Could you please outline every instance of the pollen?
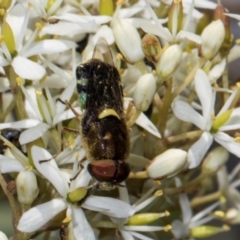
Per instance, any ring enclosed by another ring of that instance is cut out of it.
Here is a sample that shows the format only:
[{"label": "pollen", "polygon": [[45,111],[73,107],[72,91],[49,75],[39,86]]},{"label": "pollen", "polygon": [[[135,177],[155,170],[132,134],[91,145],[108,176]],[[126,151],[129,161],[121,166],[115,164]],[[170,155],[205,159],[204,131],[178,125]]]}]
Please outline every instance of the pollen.
[{"label": "pollen", "polygon": [[167,225],[163,227],[165,228],[163,229],[166,233],[167,232],[172,229],[172,226],[171,225]]},{"label": "pollen", "polygon": [[32,8],[32,4],[30,3],[28,3],[28,7],[31,8]]},{"label": "pollen", "polygon": [[42,91],[40,90],[36,90],[36,94],[39,96],[43,95],[42,94]]},{"label": "pollen", "polygon": [[152,74],[155,75],[156,75],[156,70],[152,70]]},{"label": "pollen", "polygon": [[118,60],[122,60],[123,58],[122,54],[118,53],[116,55],[116,59]]},{"label": "pollen", "polygon": [[69,216],[65,218],[62,222],[63,223],[68,223],[72,221],[72,218]]},{"label": "pollen", "polygon": [[42,24],[38,22],[35,24],[35,27],[39,30],[43,29],[42,28]]},{"label": "pollen", "polygon": [[121,5],[125,4],[125,0],[118,0],[116,3],[116,5]]},{"label": "pollen", "polygon": [[235,139],[234,137],[234,141],[238,143],[240,142],[240,137],[236,137]]},{"label": "pollen", "polygon": [[169,211],[165,211],[165,216],[167,216],[165,217],[170,216],[170,212]]},{"label": "pollen", "polygon": [[239,89],[240,87],[240,82],[237,82],[236,85]]},{"label": "pollen", "polygon": [[177,4],[182,2],[182,0],[174,0],[174,3]]},{"label": "pollen", "polygon": [[53,39],[58,39],[60,37],[57,35],[53,35]]},{"label": "pollen", "polygon": [[236,44],[240,44],[240,39],[239,38],[235,40]]},{"label": "pollen", "polygon": [[18,85],[18,86],[22,86],[23,85],[23,81],[21,77],[16,77],[16,81]]},{"label": "pollen", "polygon": [[216,118],[216,116],[212,115],[211,116],[212,121],[214,121]]},{"label": "pollen", "polygon": [[218,217],[223,218],[225,215],[226,214],[222,211],[215,211],[214,214],[217,218]]},{"label": "pollen", "polygon": [[155,192],[154,195],[155,196],[162,196],[163,195],[163,191],[161,190],[159,190]]}]

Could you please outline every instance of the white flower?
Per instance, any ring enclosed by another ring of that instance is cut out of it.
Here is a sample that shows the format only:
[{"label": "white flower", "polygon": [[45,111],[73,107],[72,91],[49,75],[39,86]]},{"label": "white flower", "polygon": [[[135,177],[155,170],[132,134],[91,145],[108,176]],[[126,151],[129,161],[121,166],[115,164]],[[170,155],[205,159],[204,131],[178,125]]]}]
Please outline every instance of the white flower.
[{"label": "white flower", "polygon": [[[83,163],[84,167],[78,175],[77,178],[70,182],[70,177],[74,177],[74,175],[67,177],[60,172],[54,160],[49,161],[44,163],[40,163],[40,160],[47,159],[52,159],[52,156],[45,150],[36,146],[32,147],[32,155],[35,167],[47,179],[51,182],[61,196],[63,198],[58,198],[34,207],[22,215],[18,225],[18,229],[23,232],[32,232],[40,228],[60,212],[67,209],[67,217],[71,217],[74,234],[77,240],[96,239],[93,231],[86,218],[82,209],[69,202],[69,194],[75,190],[82,188],[87,188],[91,177],[88,173],[87,168],[88,160]],[[119,200],[106,197],[89,196],[81,205],[82,208],[100,212],[111,217],[120,218],[125,218],[131,216],[133,212],[133,210],[131,206]],[[75,170],[73,174],[77,173]]]},{"label": "white flower", "polygon": [[[66,106],[60,102],[56,102],[52,97],[50,92],[48,88],[45,88],[47,95],[47,100],[45,99],[40,90],[35,91],[35,88],[28,91],[22,86],[20,86],[26,98],[26,109],[29,119],[19,121],[10,123],[4,123],[0,124],[0,129],[11,128],[23,128],[23,129],[27,128],[28,129],[21,133],[19,140],[20,144],[25,144],[32,141],[42,137],[45,132],[49,129],[54,127],[55,125],[64,120],[73,118],[75,116],[71,109],[65,110]],[[62,93],[59,97],[64,101],[70,99],[76,86],[75,79],[69,85]],[[80,108],[74,108],[77,112],[81,113]],[[48,107],[45,102],[48,101]]]},{"label": "white flower", "polygon": [[[153,10],[147,2],[146,6],[151,16],[154,21],[154,24],[149,21],[147,23],[146,21],[142,22],[141,27],[145,32],[156,35],[157,36],[168,42],[181,42],[185,39],[195,42],[199,44],[203,43],[201,37],[189,31],[188,31],[192,18],[193,5],[194,1],[191,1],[191,6],[188,13],[187,14],[183,29],[176,34],[169,32],[171,31],[167,28],[162,26]],[[178,20],[176,16],[174,21],[173,24],[173,29],[177,29],[176,25],[178,24]]]},{"label": "white flower", "polygon": [[237,92],[237,90],[234,91],[220,111],[216,117],[214,113],[215,95],[206,74],[203,70],[199,69],[196,73],[195,78],[195,88],[199,99],[202,106],[202,116],[191,106],[187,103],[179,99],[175,99],[172,105],[173,112],[178,118],[184,121],[192,123],[197,126],[204,131],[202,135],[198,141],[189,149],[188,154],[189,168],[194,168],[198,166],[201,162],[203,158],[213,141],[213,139],[232,153],[239,157],[240,157],[240,150],[239,152],[240,143],[237,142],[231,137],[222,131],[238,129],[240,126],[240,107],[232,110],[228,110]]},{"label": "white flower", "polygon": [[[182,220],[174,220],[171,225],[172,225],[172,230],[171,230],[176,240],[177,239],[182,239],[186,238],[190,236],[191,237],[190,231],[195,228],[209,222],[215,218],[215,216],[214,215],[206,216],[208,214],[218,206],[221,204],[218,202],[214,203],[206,208],[202,210],[195,215],[193,217],[192,209],[187,195],[185,194],[180,194],[179,197],[179,203],[181,208],[182,214]],[[177,187],[181,186],[181,183],[179,179],[175,178],[176,185]]]},{"label": "white flower", "polygon": [[[9,12],[7,15],[6,21],[9,26],[5,26],[6,29],[10,28],[5,37],[6,43],[4,42],[1,43],[0,59],[0,66],[12,65],[14,70],[17,75],[24,79],[37,80],[41,79],[45,75],[46,71],[45,68],[38,63],[28,59],[29,57],[42,54],[51,54],[61,52],[75,47],[77,45],[71,41],[65,40],[58,40],[50,39],[34,42],[33,42],[37,36],[39,30],[37,27],[28,38],[25,44],[24,40],[27,36],[27,28],[28,26],[30,13],[29,8],[24,7],[22,4],[16,4]],[[4,26],[2,29],[2,34],[4,34]],[[9,31],[13,33],[9,35]]]}]

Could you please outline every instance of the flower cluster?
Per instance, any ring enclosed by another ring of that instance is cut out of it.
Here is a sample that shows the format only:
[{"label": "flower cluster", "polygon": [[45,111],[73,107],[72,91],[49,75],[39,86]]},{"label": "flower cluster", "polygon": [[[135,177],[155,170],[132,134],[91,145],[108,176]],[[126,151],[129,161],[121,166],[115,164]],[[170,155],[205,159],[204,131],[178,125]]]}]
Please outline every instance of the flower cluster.
[{"label": "flower cluster", "polygon": [[[239,45],[233,43],[233,36],[230,26],[230,17],[240,20],[239,15],[229,13],[222,4],[206,0],[140,0],[136,1],[84,0],[1,0],[0,5],[0,190],[8,200],[12,210],[14,233],[3,228],[0,220],[0,239],[10,238],[23,240],[34,239],[43,233],[45,239],[91,240],[98,239],[159,239],[163,236],[167,239],[186,239],[203,238],[230,230],[228,224],[240,224],[240,198],[238,173],[240,169],[239,163],[229,175],[226,166],[231,154],[240,159],[240,140],[239,136],[240,122],[240,85],[228,77],[229,64],[240,56]],[[206,14],[201,8],[208,9],[211,14]],[[214,220],[220,223],[215,225],[210,221]]]}]

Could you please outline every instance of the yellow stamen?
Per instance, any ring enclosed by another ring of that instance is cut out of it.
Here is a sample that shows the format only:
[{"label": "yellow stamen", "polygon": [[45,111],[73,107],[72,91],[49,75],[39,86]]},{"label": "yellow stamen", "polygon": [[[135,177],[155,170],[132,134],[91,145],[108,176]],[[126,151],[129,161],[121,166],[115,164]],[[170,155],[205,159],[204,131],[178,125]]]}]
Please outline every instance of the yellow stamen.
[{"label": "yellow stamen", "polygon": [[161,181],[157,180],[154,181],[155,184],[160,186],[161,185]]},{"label": "yellow stamen", "polygon": [[155,75],[156,75],[156,70],[152,70],[152,74]]},{"label": "yellow stamen", "polygon": [[172,229],[172,226],[171,225],[167,225],[163,227],[165,228],[163,229],[166,233],[167,232]]},{"label": "yellow stamen", "polygon": [[60,37],[57,35],[53,35],[53,39],[58,39]]},{"label": "yellow stamen", "polygon": [[30,3],[28,3],[28,7],[31,8],[32,8],[32,4]]},{"label": "yellow stamen", "polygon": [[169,211],[165,211],[165,216],[169,216],[170,214],[170,212]]},{"label": "yellow stamen", "polygon": [[42,23],[41,25],[38,21],[35,25],[35,27],[39,30],[41,30],[43,26],[42,27]]},{"label": "yellow stamen", "polygon": [[69,216],[65,218],[62,222],[63,223],[68,223],[73,219]]},{"label": "yellow stamen", "polygon": [[121,5],[125,4],[125,0],[118,0],[116,3],[116,5]]},{"label": "yellow stamen", "polygon": [[122,54],[118,53],[116,55],[116,59],[118,60],[122,60],[123,58]]},{"label": "yellow stamen", "polygon": [[239,141],[240,143],[240,137],[236,137],[235,139],[234,137],[234,141],[238,143]]},{"label": "yellow stamen", "polygon": [[220,201],[222,204],[226,203],[226,198],[223,196],[220,197]]},{"label": "yellow stamen", "polygon": [[237,81],[236,85],[239,89],[240,87],[240,83],[238,82]]},{"label": "yellow stamen", "polygon": [[16,81],[18,85],[19,86],[23,85],[23,81],[21,77],[17,77],[16,80]]},{"label": "yellow stamen", "polygon": [[240,44],[240,39],[237,39],[235,40],[236,44]]},{"label": "yellow stamen", "polygon": [[40,90],[36,90],[36,94],[40,96],[41,94],[42,96],[42,91]]},{"label": "yellow stamen", "polygon": [[214,214],[216,216],[222,218],[226,215],[225,214],[223,211],[217,210],[219,211],[215,211]]},{"label": "yellow stamen", "polygon": [[154,194],[154,196],[159,196],[163,195],[163,191],[161,190],[157,190]]},{"label": "yellow stamen", "polygon": [[232,229],[227,225],[225,223],[222,227],[224,231],[228,231]]}]

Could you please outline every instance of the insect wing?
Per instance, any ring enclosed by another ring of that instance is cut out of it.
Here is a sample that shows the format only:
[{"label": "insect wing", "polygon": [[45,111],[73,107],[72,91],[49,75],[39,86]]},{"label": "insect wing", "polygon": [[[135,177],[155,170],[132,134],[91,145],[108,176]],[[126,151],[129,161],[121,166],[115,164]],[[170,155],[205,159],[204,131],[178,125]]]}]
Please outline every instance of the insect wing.
[{"label": "insect wing", "polygon": [[113,66],[114,66],[112,54],[109,46],[107,42],[104,38],[100,38],[97,43],[94,50],[93,56],[92,58],[94,59],[98,59]]}]

